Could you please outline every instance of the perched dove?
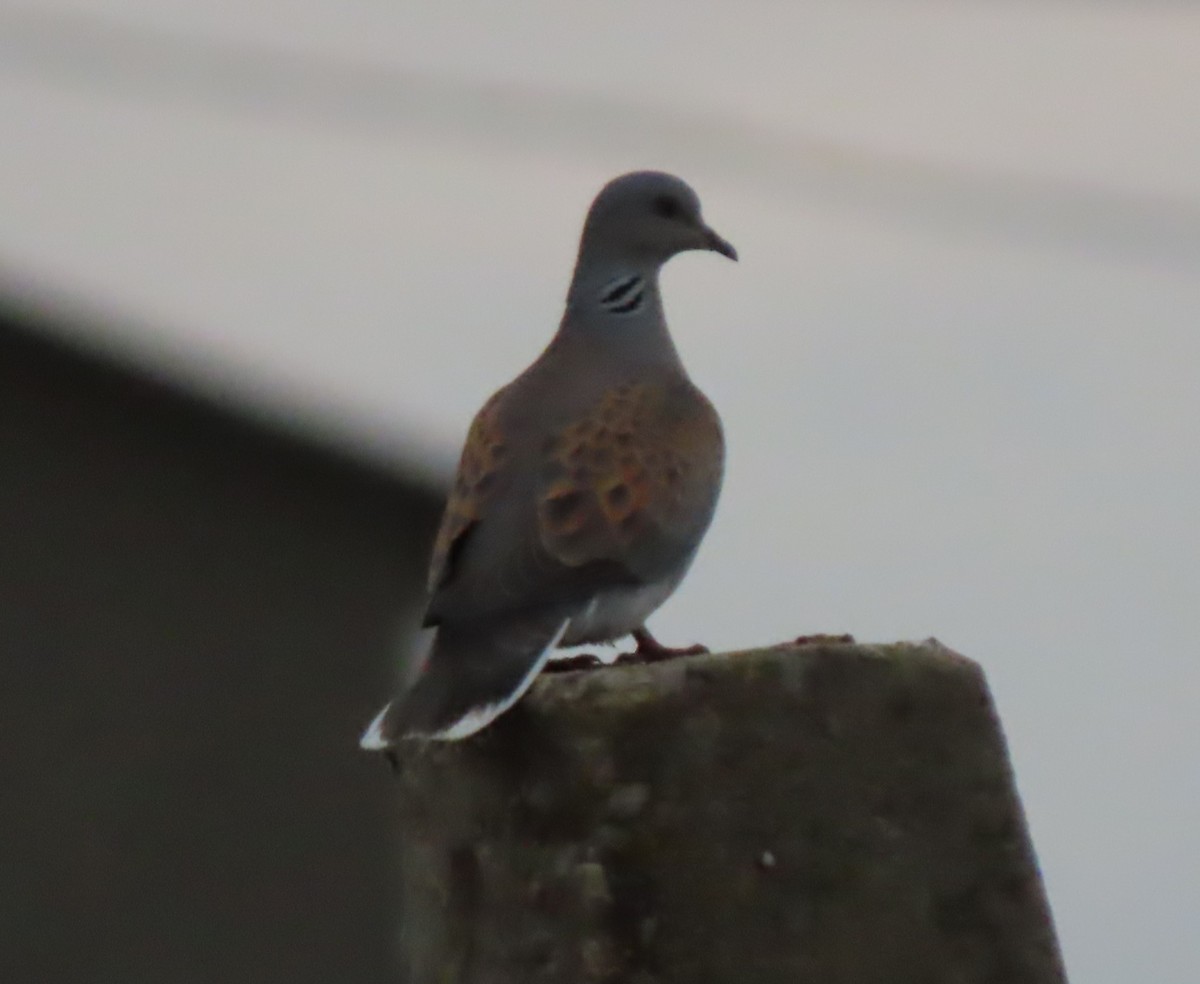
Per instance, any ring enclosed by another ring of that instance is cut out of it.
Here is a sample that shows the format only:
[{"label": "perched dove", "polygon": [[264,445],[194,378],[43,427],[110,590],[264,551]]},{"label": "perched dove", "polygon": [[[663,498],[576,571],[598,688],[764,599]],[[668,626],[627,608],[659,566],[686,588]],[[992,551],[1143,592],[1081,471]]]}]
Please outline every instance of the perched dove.
[{"label": "perched dove", "polygon": [[667,329],[659,288],[659,269],[676,253],[709,249],[736,260],[736,250],[704,223],[697,195],[685,182],[669,174],[647,171],[620,176],[602,189],[587,214],[566,307],[558,332],[538,360],[484,404],[472,423],[434,548],[429,576],[431,597],[424,624],[436,629],[421,668],[408,689],[380,712],[360,740],[363,749],[384,750],[403,738],[459,739],[477,732],[514,704],[531,684],[556,646],[609,641],[632,632],[643,655],[671,653],[655,641],[643,624],[682,581],[713,515],[722,479],[724,451],[720,419],[709,401],[689,379]]}]

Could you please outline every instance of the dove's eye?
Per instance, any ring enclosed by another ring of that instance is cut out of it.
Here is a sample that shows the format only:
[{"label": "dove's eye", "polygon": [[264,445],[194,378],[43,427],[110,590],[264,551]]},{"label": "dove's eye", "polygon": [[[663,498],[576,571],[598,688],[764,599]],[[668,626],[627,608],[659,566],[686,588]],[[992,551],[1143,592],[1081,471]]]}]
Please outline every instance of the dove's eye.
[{"label": "dove's eye", "polygon": [[678,200],[670,195],[661,195],[656,197],[653,203],[653,210],[659,216],[668,219],[677,219],[681,217],[683,210]]}]

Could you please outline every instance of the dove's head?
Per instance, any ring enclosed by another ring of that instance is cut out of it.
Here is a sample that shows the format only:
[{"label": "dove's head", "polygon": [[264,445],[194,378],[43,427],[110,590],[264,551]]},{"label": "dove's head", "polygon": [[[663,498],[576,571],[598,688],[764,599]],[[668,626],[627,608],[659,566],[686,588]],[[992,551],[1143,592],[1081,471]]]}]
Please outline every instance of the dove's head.
[{"label": "dove's head", "polygon": [[703,219],[698,196],[686,182],[670,174],[654,171],[639,171],[623,175],[609,182],[596,197],[586,219],[580,247],[581,258],[627,265],[636,268],[657,268],[678,253],[691,250],[710,250],[736,260],[737,254],[733,246],[707,225]]}]

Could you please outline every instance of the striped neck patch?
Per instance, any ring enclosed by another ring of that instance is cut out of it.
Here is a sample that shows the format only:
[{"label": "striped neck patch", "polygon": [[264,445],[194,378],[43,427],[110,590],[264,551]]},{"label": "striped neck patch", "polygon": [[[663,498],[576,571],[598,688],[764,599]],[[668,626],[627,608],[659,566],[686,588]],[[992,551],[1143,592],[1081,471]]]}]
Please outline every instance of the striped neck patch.
[{"label": "striped neck patch", "polygon": [[615,279],[605,284],[601,291],[599,299],[601,307],[610,313],[622,315],[635,313],[642,308],[645,298],[645,279],[639,274],[632,274]]}]

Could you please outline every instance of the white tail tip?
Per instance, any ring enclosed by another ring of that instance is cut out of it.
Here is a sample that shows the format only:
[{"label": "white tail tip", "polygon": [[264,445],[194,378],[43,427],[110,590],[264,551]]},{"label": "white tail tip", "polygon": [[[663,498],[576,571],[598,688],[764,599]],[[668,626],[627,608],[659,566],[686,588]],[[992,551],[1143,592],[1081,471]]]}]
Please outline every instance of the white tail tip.
[{"label": "white tail tip", "polygon": [[384,736],[382,729],[384,720],[391,706],[389,702],[373,720],[360,739],[360,748],[367,751],[382,751],[391,747],[392,742]]},{"label": "white tail tip", "polygon": [[509,695],[493,703],[474,707],[455,722],[441,731],[425,736],[432,740],[455,741],[470,737],[485,727],[515,704],[529,688],[543,668],[571,622],[567,619],[561,625],[547,645],[539,654],[524,676]]}]

